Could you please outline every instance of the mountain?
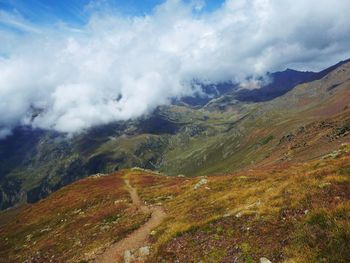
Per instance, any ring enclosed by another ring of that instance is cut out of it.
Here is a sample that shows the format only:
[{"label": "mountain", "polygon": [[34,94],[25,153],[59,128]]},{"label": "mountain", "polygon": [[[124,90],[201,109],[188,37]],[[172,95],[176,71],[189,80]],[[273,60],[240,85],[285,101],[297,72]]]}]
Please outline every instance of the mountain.
[{"label": "mountain", "polygon": [[[305,83],[321,79],[329,73],[339,67],[350,62],[349,58],[325,69],[319,72],[303,71],[299,71],[291,69],[287,69],[284,71],[272,73],[268,73],[266,77],[269,80],[267,84],[262,84],[261,88],[248,89],[239,87],[241,85],[230,82],[219,83],[217,84],[205,85],[198,83],[196,84],[202,86],[203,93],[199,95],[186,97],[176,102],[177,104],[184,103],[193,106],[203,106],[213,99],[229,93],[234,94],[234,99],[244,102],[262,102],[271,100],[285,94],[296,86]],[[261,79],[262,83],[265,82]]]},{"label": "mountain", "polygon": [[290,69],[280,72],[272,73],[268,73],[267,76],[271,81],[271,82],[257,89],[241,89],[236,92],[236,99],[241,101],[256,102],[261,102],[270,100],[285,94],[292,89],[297,85],[317,79],[322,78],[318,73],[310,72],[302,72]]},{"label": "mountain", "polygon": [[[183,174],[189,176],[229,173],[262,165],[290,164],[317,158],[337,148],[342,143],[347,143],[350,124],[349,106],[350,102],[349,85],[350,64],[345,62],[337,65],[321,74],[326,74],[322,79],[298,85],[284,95],[269,101],[258,103],[250,103],[237,100],[236,94],[229,92],[211,100],[203,106],[192,107],[185,104],[160,107],[153,113],[140,119],[114,123],[93,128],[81,134],[68,138],[63,134],[51,131],[34,130],[24,127],[17,128],[13,134],[0,142],[0,205],[1,209],[28,202],[33,203],[68,184],[92,174],[101,173],[108,173],[135,166],[153,170],[157,170],[169,175]],[[289,78],[294,81],[294,77]]]},{"label": "mountain", "polygon": [[240,101],[255,102],[262,102],[271,100],[285,94],[296,86],[304,83],[313,81],[321,79],[329,73],[339,67],[345,64],[350,62],[350,59],[348,59],[319,72],[303,72],[290,69],[281,72],[271,73],[268,74],[268,77],[272,82],[258,89],[241,89],[236,92],[236,99]]},{"label": "mountain", "polygon": [[202,92],[200,94],[196,94],[192,96],[187,96],[182,98],[175,101],[174,102],[175,105],[183,105],[183,104],[195,107],[201,107],[208,103],[210,101],[215,98],[217,98],[223,95],[236,90],[239,88],[239,85],[231,82],[222,82],[224,83],[209,84],[195,83],[196,85],[200,87]]}]

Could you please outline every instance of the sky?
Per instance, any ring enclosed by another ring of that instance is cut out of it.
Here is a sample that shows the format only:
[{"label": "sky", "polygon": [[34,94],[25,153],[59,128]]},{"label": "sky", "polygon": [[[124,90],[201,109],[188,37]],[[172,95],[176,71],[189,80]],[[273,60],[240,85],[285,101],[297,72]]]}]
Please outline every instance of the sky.
[{"label": "sky", "polygon": [[[119,15],[126,16],[140,16],[150,14],[157,5],[164,3],[164,0],[107,0],[109,1],[101,0],[47,0],[0,0],[0,10],[12,13],[18,13],[30,22],[38,24],[52,24],[62,22],[77,26],[82,26],[87,23],[92,13],[99,9],[104,11],[108,8]],[[203,6],[201,10],[203,12],[210,12],[221,6],[224,2],[224,0],[208,0],[204,1],[192,1],[199,3]],[[187,0],[183,2],[191,4],[190,0]]]},{"label": "sky", "polygon": [[[17,125],[29,125],[35,128],[50,129],[70,134],[80,133],[93,126],[138,117],[151,112],[158,106],[170,103],[171,99],[202,92],[198,86],[193,85],[193,80],[208,83],[231,81],[246,84],[247,79],[257,79],[269,72],[291,68],[302,70],[318,70],[350,57],[350,20],[348,15],[350,0],[228,0],[224,1],[186,0],[59,0],[0,0],[0,138],[7,137]],[[40,111],[40,115],[33,120],[32,111]]]}]

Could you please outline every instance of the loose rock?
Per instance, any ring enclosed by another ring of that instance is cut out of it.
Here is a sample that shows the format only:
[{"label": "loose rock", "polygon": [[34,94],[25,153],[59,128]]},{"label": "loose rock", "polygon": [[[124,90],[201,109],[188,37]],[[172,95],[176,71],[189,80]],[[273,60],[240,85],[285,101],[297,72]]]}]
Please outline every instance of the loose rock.
[{"label": "loose rock", "polygon": [[199,182],[194,186],[195,191],[196,190],[202,186],[208,183],[208,180],[207,179],[203,177],[204,178],[201,178]]},{"label": "loose rock", "polygon": [[272,263],[270,260],[264,257],[263,257],[261,258],[260,258],[259,262],[262,263]]}]

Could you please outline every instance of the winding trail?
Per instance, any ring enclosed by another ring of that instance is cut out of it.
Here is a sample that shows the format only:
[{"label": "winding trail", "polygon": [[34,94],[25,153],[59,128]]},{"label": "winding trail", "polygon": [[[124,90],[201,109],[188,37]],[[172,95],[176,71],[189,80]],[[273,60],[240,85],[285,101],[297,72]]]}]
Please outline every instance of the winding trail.
[{"label": "winding trail", "polygon": [[107,248],[104,253],[97,257],[94,262],[97,263],[116,263],[123,262],[123,255],[126,250],[131,250],[139,248],[147,245],[147,239],[153,229],[160,225],[166,216],[166,214],[163,209],[159,206],[147,206],[143,204],[137,193],[136,189],[131,186],[129,180],[125,179],[125,183],[127,187],[132,200],[133,206],[138,209],[145,213],[151,213],[151,218],[143,225],[125,238]]}]

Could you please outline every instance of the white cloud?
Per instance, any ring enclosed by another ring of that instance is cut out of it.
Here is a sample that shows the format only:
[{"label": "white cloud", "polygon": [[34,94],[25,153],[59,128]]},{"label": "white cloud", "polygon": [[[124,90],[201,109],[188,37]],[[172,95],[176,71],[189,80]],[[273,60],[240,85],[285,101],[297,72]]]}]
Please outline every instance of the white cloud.
[{"label": "white cloud", "polygon": [[137,117],[152,110],[157,106],[168,103],[172,97],[178,97],[191,94],[193,90],[189,84],[194,79],[212,82],[234,79],[239,81],[251,76],[263,74],[267,71],[281,70],[286,67],[294,67],[302,69],[318,69],[350,56],[350,20],[347,12],[350,8],[350,2],[346,0],[284,0],[229,0],[217,11],[210,13],[200,13],[202,0],[186,4],[178,0],[169,0],[155,9],[152,14],[140,17],[126,17],[99,10],[91,17],[88,24],[78,30],[59,25],[51,29],[34,27],[21,18],[17,21],[14,16],[0,14],[3,20],[11,22],[11,26],[19,26],[21,30],[27,29],[25,34],[15,35],[10,32],[0,31],[0,41],[7,41],[0,45],[0,55],[5,54],[0,62],[0,136],[7,135],[13,126],[28,122],[28,112],[31,107],[45,109],[35,120],[32,126],[72,133],[97,125],[119,120]]}]

